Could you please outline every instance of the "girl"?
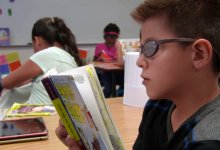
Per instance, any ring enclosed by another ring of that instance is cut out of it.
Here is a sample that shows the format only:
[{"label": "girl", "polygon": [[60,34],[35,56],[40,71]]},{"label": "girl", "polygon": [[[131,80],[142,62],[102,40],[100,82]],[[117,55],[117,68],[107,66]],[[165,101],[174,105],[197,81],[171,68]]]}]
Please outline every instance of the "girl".
[{"label": "girl", "polygon": [[[75,38],[73,34],[70,30],[65,24],[63,20],[57,17],[52,18],[43,18],[38,20],[34,25],[32,31],[32,38],[34,53],[23,65],[13,72],[1,80],[0,85],[0,93],[4,89],[8,89],[7,91],[1,99],[0,107],[9,107],[15,102],[26,102],[30,104],[51,104],[51,101],[42,84],[41,79],[49,74],[54,73],[59,73],[82,65],[82,62],[80,58]],[[31,92],[24,93],[27,89]],[[4,97],[7,97],[8,100],[6,101]],[[20,86],[25,84],[27,86]]]}]

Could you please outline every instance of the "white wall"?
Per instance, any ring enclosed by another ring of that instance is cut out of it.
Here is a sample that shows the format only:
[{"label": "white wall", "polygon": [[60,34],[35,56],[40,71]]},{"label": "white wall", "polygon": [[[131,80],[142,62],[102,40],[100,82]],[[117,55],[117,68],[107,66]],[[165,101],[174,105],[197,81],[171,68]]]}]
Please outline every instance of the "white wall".
[{"label": "white wall", "polygon": [[[33,53],[32,47],[30,46],[7,46],[5,47],[0,47],[0,55],[3,54],[8,54],[8,53],[16,51],[19,52],[21,63],[23,63],[28,60],[28,59]],[[95,49],[95,44],[79,44],[78,47],[79,49],[83,49],[88,50],[92,55]]]},{"label": "white wall", "polygon": [[[75,35],[80,49],[84,49],[89,50],[92,54],[95,48],[95,44],[103,42],[103,29],[108,23],[113,22],[119,25],[121,31],[120,38],[123,39],[129,38],[130,39],[138,38],[140,29],[138,24],[131,19],[130,15],[131,11],[138,5],[144,1],[140,0],[17,0],[12,3],[8,0],[0,0],[0,5],[3,12],[0,16],[0,27],[10,27],[10,32],[11,46],[7,47],[0,47],[0,55],[8,53],[14,51],[18,51],[20,54],[22,64],[33,54],[32,46],[27,46],[27,43],[31,43],[31,30],[33,25],[39,18],[47,16],[48,17],[57,16],[63,18],[66,23],[71,29]],[[12,16],[8,16],[7,10],[10,8],[12,11]]]},{"label": "white wall", "polygon": [[[120,38],[138,38],[139,34],[139,27],[137,23],[133,21],[130,15],[131,11],[139,4],[143,1],[141,0],[16,0],[13,4],[8,0],[0,0],[0,5],[3,12],[0,16],[0,27],[9,27],[11,34],[11,45],[26,45],[27,43],[31,43],[31,30],[33,25],[39,18],[46,17],[50,17],[57,16],[63,18],[67,25],[68,25],[75,35],[78,43],[83,44],[97,43],[102,42],[103,33],[103,29],[108,23],[112,22],[117,23],[121,30]],[[7,10],[9,7],[12,11],[12,16],[9,16]]]}]

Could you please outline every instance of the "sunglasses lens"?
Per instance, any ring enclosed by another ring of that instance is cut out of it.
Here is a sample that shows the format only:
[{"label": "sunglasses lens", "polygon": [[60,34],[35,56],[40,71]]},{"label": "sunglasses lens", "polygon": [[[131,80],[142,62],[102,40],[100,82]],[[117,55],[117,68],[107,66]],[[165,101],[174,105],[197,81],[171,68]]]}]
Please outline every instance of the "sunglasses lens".
[{"label": "sunglasses lens", "polygon": [[106,34],[105,33],[104,38],[110,38],[115,39],[119,36],[116,35]]},{"label": "sunglasses lens", "polygon": [[145,56],[145,57],[149,57],[153,56],[156,52],[157,48],[157,43],[154,41],[149,41],[145,43],[144,46],[144,50],[143,51],[145,52],[143,52]]}]

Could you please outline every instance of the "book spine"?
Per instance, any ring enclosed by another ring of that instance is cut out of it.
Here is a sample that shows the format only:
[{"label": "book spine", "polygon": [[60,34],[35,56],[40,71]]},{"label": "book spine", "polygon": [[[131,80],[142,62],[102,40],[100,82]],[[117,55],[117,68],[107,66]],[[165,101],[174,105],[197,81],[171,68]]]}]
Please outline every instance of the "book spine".
[{"label": "book spine", "polygon": [[46,77],[42,79],[42,82],[55,108],[60,117],[60,118],[64,125],[67,131],[70,136],[71,137],[77,141],[81,140],[80,139],[79,135],[75,127],[73,121],[72,123],[71,118],[66,109],[65,106],[62,101],[52,82],[49,77]]}]

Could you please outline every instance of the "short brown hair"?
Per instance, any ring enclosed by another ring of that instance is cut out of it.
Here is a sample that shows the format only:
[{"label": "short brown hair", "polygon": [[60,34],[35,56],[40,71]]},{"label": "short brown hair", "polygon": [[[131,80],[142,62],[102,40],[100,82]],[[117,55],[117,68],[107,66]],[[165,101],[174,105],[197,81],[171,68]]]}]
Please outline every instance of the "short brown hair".
[{"label": "short brown hair", "polygon": [[[167,22],[169,27],[173,32],[175,34],[180,37],[197,38],[203,38],[208,40],[212,45],[215,50],[219,53],[220,51],[220,0],[146,0],[136,8],[130,15],[138,22],[142,23],[149,18],[155,16],[164,16],[167,18]],[[213,56],[214,70],[219,72],[220,68],[219,57]]]}]

